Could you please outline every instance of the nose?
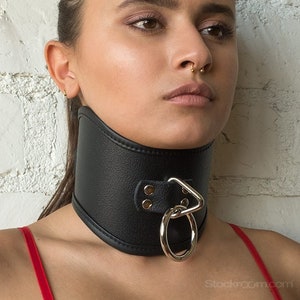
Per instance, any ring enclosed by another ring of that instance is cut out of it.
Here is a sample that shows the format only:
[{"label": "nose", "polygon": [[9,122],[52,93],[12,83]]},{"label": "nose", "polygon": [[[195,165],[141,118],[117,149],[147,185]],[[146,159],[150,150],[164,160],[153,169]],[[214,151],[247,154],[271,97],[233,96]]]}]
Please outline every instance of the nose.
[{"label": "nose", "polygon": [[199,32],[196,27],[191,24],[186,28],[181,27],[180,32],[174,33],[171,54],[171,65],[174,70],[184,70],[188,69],[192,71],[199,71],[202,73],[206,73],[211,70],[213,64],[211,51],[205,42],[205,41]]}]

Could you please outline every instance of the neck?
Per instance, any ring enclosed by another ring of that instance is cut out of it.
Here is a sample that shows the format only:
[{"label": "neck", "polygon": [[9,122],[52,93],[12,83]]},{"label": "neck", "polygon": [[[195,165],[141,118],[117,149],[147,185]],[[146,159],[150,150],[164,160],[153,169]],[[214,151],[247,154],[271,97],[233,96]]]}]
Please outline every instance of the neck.
[{"label": "neck", "polygon": [[166,234],[165,240],[172,251],[177,252],[190,248],[194,225],[197,234],[195,239],[199,239],[205,226],[207,211],[206,201],[201,201],[207,197],[208,182],[212,148],[210,144],[200,148],[183,150],[169,150],[146,147],[126,139],[115,132],[106,125],[87,107],[82,107],[79,111],[79,130],[75,180],[75,187],[72,204],[78,215],[95,234],[105,242],[123,252],[135,255],[151,256],[165,254],[161,231],[164,226]]}]

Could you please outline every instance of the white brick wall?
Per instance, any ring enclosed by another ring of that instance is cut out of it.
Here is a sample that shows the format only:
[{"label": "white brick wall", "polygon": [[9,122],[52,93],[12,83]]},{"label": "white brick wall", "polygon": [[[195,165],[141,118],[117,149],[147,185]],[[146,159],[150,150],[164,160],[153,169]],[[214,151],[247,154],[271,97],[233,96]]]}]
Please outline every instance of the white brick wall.
[{"label": "white brick wall", "polygon": [[[300,85],[300,0],[239,0],[238,9],[238,26],[241,72],[231,118],[222,135],[217,139],[213,167],[209,201],[211,210],[220,217],[225,220],[246,226],[273,229],[300,241]],[[56,37],[56,0],[47,1],[35,0],[0,0],[0,165],[0,228],[19,226],[34,221],[41,210],[50,197],[63,173],[64,153],[66,144],[64,103],[63,98],[47,75],[43,55],[43,46],[47,40]]]}]

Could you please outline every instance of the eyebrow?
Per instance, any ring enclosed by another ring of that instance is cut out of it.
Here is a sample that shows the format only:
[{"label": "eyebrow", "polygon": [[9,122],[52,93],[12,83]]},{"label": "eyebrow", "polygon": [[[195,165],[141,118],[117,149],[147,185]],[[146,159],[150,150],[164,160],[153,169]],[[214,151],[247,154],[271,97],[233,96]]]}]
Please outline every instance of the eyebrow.
[{"label": "eyebrow", "polygon": [[208,3],[210,4],[204,5],[201,9],[201,13],[204,14],[222,14],[226,15],[234,20],[235,20],[235,14],[231,8],[229,6],[225,5],[218,4],[212,3]]},{"label": "eyebrow", "polygon": [[178,1],[176,0],[125,0],[117,7],[120,9],[125,8],[130,5],[138,3],[146,3],[162,7],[171,9],[175,9],[179,7]]},{"label": "eyebrow", "polygon": [[[127,7],[133,4],[136,4],[141,3],[139,4],[145,3],[171,9],[176,9],[180,6],[178,0],[125,0],[118,6],[119,10]],[[212,3],[208,3],[203,6],[199,11],[203,14],[222,14],[226,15],[234,20],[235,20],[235,14],[231,8],[229,6],[220,4]]]}]

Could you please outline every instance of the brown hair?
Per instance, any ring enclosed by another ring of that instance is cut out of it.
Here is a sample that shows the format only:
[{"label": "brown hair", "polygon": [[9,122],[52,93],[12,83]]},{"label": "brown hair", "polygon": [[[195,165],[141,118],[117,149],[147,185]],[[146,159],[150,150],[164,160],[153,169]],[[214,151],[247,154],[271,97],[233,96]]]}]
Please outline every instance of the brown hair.
[{"label": "brown hair", "polygon": [[[78,121],[77,114],[81,104],[80,98],[78,96],[68,100],[67,107],[67,111],[68,129],[69,133],[68,138],[68,143],[65,174],[57,189],[48,204],[44,209],[38,219],[40,219],[48,215],[58,209],[70,203],[72,198],[72,194],[74,187],[74,182],[75,162],[78,134]],[[58,40],[63,43],[69,46],[73,46],[80,34],[82,8],[84,0],[60,0],[58,7],[59,11],[58,18]]]}]

